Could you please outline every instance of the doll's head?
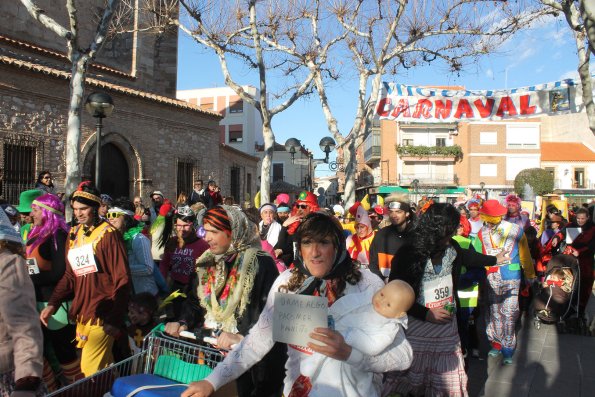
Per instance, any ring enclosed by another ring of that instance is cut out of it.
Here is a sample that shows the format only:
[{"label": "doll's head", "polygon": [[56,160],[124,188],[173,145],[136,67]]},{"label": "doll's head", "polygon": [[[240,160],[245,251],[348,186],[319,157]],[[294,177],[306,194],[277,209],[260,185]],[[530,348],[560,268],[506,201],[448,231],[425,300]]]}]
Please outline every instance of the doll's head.
[{"label": "doll's head", "polygon": [[407,310],[409,310],[415,301],[415,294],[411,286],[407,283],[401,280],[395,280],[391,281],[378,291],[374,295],[372,299],[372,306],[377,313],[387,318],[398,318],[406,314]]}]

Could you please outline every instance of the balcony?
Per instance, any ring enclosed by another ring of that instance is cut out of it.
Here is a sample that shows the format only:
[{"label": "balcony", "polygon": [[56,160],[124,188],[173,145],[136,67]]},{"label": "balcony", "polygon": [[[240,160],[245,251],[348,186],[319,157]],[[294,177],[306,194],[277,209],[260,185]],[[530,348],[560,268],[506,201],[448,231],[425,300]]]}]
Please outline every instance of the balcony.
[{"label": "balcony", "polygon": [[369,164],[369,163],[373,162],[378,161],[381,159],[381,146],[379,145],[377,146],[371,146],[367,148],[364,152],[364,161]]},{"label": "balcony", "polygon": [[413,181],[417,179],[419,183],[419,186],[458,186],[458,178],[456,174],[444,173],[430,173],[426,174],[414,173],[411,174],[405,173],[399,175],[399,186],[411,186]]},{"label": "balcony", "polygon": [[595,180],[585,179],[582,181],[582,183],[572,180],[554,179],[554,189],[595,189]]},{"label": "balcony", "polygon": [[463,154],[462,149],[459,145],[447,146],[434,146],[412,145],[397,145],[396,149],[398,154],[403,161],[412,162],[425,161],[440,162],[455,162],[462,159]]}]

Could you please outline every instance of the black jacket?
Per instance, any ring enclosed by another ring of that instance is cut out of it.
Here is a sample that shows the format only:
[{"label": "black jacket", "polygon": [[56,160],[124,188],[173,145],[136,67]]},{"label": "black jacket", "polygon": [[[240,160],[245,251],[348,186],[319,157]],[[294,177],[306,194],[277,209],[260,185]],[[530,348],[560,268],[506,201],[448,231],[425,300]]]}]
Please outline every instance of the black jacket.
[{"label": "black jacket", "polygon": [[[391,270],[389,280],[399,279],[405,281],[411,285],[415,292],[417,298],[419,295],[426,262],[427,258],[416,256],[412,246],[407,244],[400,249],[391,262]],[[460,277],[462,265],[468,268],[473,267],[494,266],[496,263],[496,257],[481,254],[471,249],[464,249],[452,238],[450,242],[457,254],[453,266],[452,278],[454,291],[458,291],[458,281]],[[429,309],[416,302],[408,312],[408,314],[425,321],[427,313]],[[454,294],[457,307],[460,307],[456,293]]]}]

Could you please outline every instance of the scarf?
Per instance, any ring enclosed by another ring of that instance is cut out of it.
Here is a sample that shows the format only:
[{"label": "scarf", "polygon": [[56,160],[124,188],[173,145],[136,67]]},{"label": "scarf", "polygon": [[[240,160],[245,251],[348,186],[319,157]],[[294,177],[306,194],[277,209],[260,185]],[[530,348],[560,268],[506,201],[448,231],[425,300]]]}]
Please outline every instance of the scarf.
[{"label": "scarf", "polygon": [[241,317],[250,301],[250,296],[258,269],[258,256],[269,255],[262,251],[256,225],[249,221],[243,212],[235,207],[223,205],[231,223],[231,245],[225,253],[216,255],[212,253],[210,249],[204,252],[196,261],[199,284],[197,290],[201,306],[206,310],[205,325],[210,328],[214,328],[233,333],[237,333],[237,319]]},{"label": "scarf", "polygon": [[132,243],[137,234],[141,233],[144,227],[144,224],[140,223],[138,225],[127,230],[123,235],[123,237],[127,251],[128,252],[132,251]]}]

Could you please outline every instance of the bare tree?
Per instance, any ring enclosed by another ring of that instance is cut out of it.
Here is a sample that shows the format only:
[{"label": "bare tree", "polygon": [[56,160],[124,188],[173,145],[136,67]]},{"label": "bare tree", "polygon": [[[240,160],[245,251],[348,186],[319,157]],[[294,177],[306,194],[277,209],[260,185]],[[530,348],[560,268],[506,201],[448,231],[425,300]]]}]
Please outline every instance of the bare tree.
[{"label": "bare tree", "polygon": [[[289,60],[287,56],[273,51],[266,43],[266,37],[271,35],[272,30],[279,28],[288,16],[300,8],[300,1],[279,2],[274,0],[268,1],[246,0],[233,4],[210,0],[178,0],[181,7],[178,18],[170,15],[167,24],[173,24],[204,47],[213,52],[218,58],[226,84],[235,91],[242,100],[256,108],[263,122],[264,156],[262,163],[260,189],[261,199],[264,203],[270,200],[270,175],[275,139],[272,124],[273,117],[288,108],[299,98],[311,92],[314,73]],[[256,71],[258,90],[257,96],[248,92],[238,80],[243,77],[241,72],[233,73],[229,65],[230,58],[240,59],[250,71]],[[279,101],[275,107],[271,103],[271,97]],[[272,85],[282,85],[273,93]],[[322,51],[327,53],[332,43]],[[153,9],[154,13],[158,14],[159,10]]]},{"label": "bare tree", "polygon": [[80,181],[81,174],[79,157],[81,141],[81,116],[86,75],[88,67],[95,58],[105,43],[107,31],[115,9],[120,0],[107,0],[103,13],[97,26],[95,34],[90,43],[81,43],[80,32],[80,22],[77,16],[77,5],[75,0],[65,0],[69,26],[63,26],[51,17],[32,0],[20,0],[33,18],[66,42],[68,59],[71,63],[70,92],[66,152],[66,171],[65,192],[73,192]]},{"label": "bare tree", "polygon": [[[476,61],[479,57],[492,53],[517,30],[527,25],[536,17],[543,14],[543,10],[518,7],[504,2],[469,1],[465,0],[423,2],[400,0],[389,2],[379,2],[376,8],[362,9],[362,2],[347,0],[336,6],[335,13],[342,25],[351,34],[347,42],[359,79],[355,117],[348,136],[343,145],[346,184],[345,189],[345,201],[350,205],[355,199],[356,150],[366,139],[383,80],[386,75],[397,75],[409,69],[432,63],[446,65],[445,73],[458,73],[464,70],[466,64]],[[325,99],[327,95],[320,95],[321,103],[327,116],[327,122],[334,135],[338,135],[335,119],[331,117],[330,105]],[[318,94],[323,92],[325,80],[315,79]]]},{"label": "bare tree", "polygon": [[593,98],[593,85],[592,76],[590,70],[590,57],[592,52],[595,56],[595,6],[590,2],[583,0],[578,1],[572,0],[564,0],[560,1],[552,0],[541,0],[542,3],[552,9],[563,13],[566,21],[573,34],[577,51],[578,63],[578,72],[581,83],[583,103],[588,117],[590,130],[595,134],[595,104]]}]

